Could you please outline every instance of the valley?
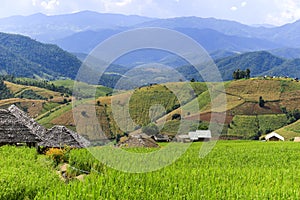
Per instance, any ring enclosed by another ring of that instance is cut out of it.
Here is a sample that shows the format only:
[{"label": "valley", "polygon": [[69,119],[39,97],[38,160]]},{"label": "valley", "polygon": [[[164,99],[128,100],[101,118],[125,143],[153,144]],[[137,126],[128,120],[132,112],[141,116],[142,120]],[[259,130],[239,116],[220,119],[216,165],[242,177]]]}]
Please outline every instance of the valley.
[{"label": "valley", "polygon": [[[230,20],[186,15],[166,17],[130,15],[77,10],[77,1],[72,2],[72,12],[54,15],[56,8],[65,3],[61,1],[32,1],[34,8],[44,7],[51,15],[39,13],[0,18],[0,200],[31,199],[249,199],[300,199],[298,174],[299,170],[300,112],[300,21],[279,25],[248,25]],[[151,26],[159,39],[146,42],[145,47],[123,52],[126,48],[138,46],[149,34],[132,36],[116,40],[118,44],[108,43],[110,39],[118,39],[118,34],[133,30],[149,30]],[[103,1],[105,11],[113,6],[124,9],[135,1],[110,1],[109,5]],[[250,4],[245,2],[227,9],[237,15]],[[182,35],[193,42],[196,48],[189,52]],[[163,41],[159,30],[167,29],[178,36],[173,38],[163,34]],[[136,10],[142,12],[143,8],[155,1],[147,1]],[[96,5],[96,1],[85,1],[86,6]],[[152,48],[169,45],[173,51],[163,48]],[[99,48],[95,48],[104,43],[112,45]],[[122,52],[118,58],[113,57],[115,52]],[[179,55],[173,53],[174,49],[178,49]],[[184,1],[175,1],[178,5]],[[155,12],[154,6],[150,11]]]}]

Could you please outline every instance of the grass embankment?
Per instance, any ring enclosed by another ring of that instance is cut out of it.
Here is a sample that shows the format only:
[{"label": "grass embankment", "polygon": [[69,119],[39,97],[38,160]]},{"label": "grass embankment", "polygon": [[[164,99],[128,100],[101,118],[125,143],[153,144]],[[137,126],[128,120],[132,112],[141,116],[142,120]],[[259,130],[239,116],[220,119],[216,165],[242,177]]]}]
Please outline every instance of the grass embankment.
[{"label": "grass embankment", "polygon": [[285,126],[275,131],[277,133],[281,135],[286,139],[284,140],[289,140],[294,138],[296,137],[300,137],[300,120],[298,120],[298,121],[294,123],[287,126]]}]

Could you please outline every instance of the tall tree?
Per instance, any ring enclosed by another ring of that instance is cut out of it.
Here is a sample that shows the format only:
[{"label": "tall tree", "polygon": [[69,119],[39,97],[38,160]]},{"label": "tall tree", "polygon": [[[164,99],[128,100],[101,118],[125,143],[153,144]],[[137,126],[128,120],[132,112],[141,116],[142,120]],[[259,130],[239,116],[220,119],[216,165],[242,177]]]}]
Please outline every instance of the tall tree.
[{"label": "tall tree", "polygon": [[247,68],[245,72],[246,72],[246,78],[249,79],[250,77],[250,73],[251,73],[250,69]]},{"label": "tall tree", "polygon": [[262,96],[260,96],[259,99],[259,105],[260,107],[264,107],[265,103],[265,102]]}]

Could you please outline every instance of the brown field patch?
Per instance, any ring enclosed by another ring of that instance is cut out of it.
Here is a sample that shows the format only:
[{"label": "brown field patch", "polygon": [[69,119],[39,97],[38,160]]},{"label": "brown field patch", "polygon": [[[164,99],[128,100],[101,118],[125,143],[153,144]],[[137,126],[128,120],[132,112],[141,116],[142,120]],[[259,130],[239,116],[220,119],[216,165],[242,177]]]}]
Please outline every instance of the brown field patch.
[{"label": "brown field patch", "polygon": [[265,103],[265,107],[261,108],[262,107],[259,107],[258,103],[246,102],[245,103],[237,107],[232,109],[233,110],[227,111],[232,115],[252,115],[271,114],[282,114],[282,112],[280,106],[280,102],[269,102]]},{"label": "brown field patch", "polygon": [[[234,116],[230,115],[226,112],[219,113],[215,113],[207,112],[208,113],[203,113],[196,115],[185,117],[186,120],[196,120],[200,119],[201,121],[217,123],[222,123],[229,124],[231,123]],[[212,119],[212,118],[212,113],[214,117],[214,119]],[[224,120],[225,117],[225,122]]]}]

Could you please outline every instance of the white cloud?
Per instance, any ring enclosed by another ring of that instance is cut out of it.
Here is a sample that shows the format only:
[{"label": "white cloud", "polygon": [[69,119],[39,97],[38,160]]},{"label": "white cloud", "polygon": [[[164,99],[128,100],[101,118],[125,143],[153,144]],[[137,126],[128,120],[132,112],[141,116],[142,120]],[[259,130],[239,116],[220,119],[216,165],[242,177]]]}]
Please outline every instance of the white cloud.
[{"label": "white cloud", "polygon": [[235,11],[239,9],[235,6],[232,6],[230,9],[233,11]]},{"label": "white cloud", "polygon": [[294,21],[299,19],[300,17],[300,4],[299,0],[275,0],[275,3],[277,7],[277,12],[270,12],[267,16],[266,22],[269,23],[280,25],[287,23],[294,22]]},{"label": "white cloud", "polygon": [[247,2],[245,1],[241,3],[241,7],[245,7],[247,4]]},{"label": "white cloud", "polygon": [[32,0],[32,5],[35,6],[37,5],[37,0]]},{"label": "white cloud", "polygon": [[120,6],[125,6],[133,2],[131,1],[133,0],[125,0],[117,2],[116,1],[115,5]]},{"label": "white cloud", "polygon": [[58,5],[59,7],[60,2],[57,0],[51,0],[49,1],[42,1],[41,4],[42,7],[47,10],[52,10],[56,8]]}]

